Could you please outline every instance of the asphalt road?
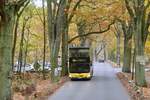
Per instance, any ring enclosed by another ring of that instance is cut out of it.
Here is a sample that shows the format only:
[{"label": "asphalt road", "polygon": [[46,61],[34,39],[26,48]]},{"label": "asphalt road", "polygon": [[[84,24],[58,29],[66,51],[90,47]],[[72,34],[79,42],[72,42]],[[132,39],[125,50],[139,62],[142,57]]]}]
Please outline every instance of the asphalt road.
[{"label": "asphalt road", "polygon": [[95,63],[94,66],[94,77],[89,81],[70,81],[66,83],[51,96],[47,99],[50,100],[130,100],[130,98],[128,94],[125,89],[117,78],[115,74],[116,72],[117,71],[113,69],[110,64],[106,63]]}]

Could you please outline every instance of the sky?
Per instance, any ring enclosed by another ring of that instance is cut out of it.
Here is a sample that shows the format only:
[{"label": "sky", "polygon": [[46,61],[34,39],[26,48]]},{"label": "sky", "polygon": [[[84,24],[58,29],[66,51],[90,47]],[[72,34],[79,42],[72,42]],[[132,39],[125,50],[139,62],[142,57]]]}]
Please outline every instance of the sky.
[{"label": "sky", "polygon": [[42,0],[33,0],[34,4],[39,7],[42,7]]}]

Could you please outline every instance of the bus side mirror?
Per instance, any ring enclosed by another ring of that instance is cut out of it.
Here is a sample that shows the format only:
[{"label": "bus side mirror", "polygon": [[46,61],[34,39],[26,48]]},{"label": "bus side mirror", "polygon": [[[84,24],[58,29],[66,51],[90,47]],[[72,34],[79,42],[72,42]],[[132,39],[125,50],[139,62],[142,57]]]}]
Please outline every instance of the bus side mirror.
[{"label": "bus side mirror", "polygon": [[90,63],[90,66],[92,66],[92,63]]}]

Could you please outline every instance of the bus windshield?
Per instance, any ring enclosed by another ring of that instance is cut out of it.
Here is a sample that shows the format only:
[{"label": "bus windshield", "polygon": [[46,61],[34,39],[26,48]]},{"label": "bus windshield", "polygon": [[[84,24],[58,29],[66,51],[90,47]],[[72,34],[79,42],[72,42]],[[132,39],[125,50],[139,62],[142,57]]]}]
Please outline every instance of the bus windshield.
[{"label": "bus windshield", "polygon": [[90,67],[88,63],[71,63],[70,68],[70,73],[86,73],[90,72]]}]

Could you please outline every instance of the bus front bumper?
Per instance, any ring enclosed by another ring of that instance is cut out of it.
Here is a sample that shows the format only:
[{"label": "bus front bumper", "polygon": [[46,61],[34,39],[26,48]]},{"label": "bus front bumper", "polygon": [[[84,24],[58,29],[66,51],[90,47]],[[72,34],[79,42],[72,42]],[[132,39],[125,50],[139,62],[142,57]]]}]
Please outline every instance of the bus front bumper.
[{"label": "bus front bumper", "polygon": [[91,74],[89,73],[69,73],[69,77],[72,78],[80,79],[85,78],[90,78],[91,76]]}]

